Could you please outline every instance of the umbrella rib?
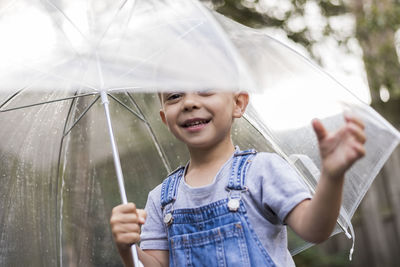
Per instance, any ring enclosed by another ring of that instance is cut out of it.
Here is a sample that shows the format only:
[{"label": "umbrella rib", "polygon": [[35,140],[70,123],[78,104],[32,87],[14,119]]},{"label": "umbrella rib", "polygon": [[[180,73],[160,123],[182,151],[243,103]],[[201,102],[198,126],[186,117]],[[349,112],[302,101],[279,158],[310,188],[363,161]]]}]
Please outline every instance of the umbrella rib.
[{"label": "umbrella rib", "polygon": [[2,109],[3,107],[22,91],[23,90],[21,90],[14,94],[6,100],[0,105],[0,112],[6,112],[21,109],[37,106],[52,103],[57,102],[74,99],[80,97],[90,96],[98,94],[99,93],[90,93],[77,95],[69,97],[62,98],[53,100],[47,101],[31,104],[11,108],[7,109]]},{"label": "umbrella rib", "polygon": [[[56,198],[58,203],[58,196],[59,180],[60,174],[61,172],[64,176],[64,171],[60,172],[61,162],[62,153],[65,136],[63,135],[60,140],[60,147],[57,166],[58,166],[57,171],[57,178],[56,182],[57,194]],[[60,229],[60,234],[56,236],[57,240],[57,249],[61,251],[62,246],[61,242],[62,238],[62,226],[61,227],[62,220],[58,222],[56,222],[56,229]],[[72,111],[75,101],[78,98],[74,98],[71,102],[65,121],[64,126],[63,132],[65,132],[70,117],[72,113]],[[62,218],[61,214],[62,212],[62,205],[59,210],[58,205],[59,205],[57,202],[56,209],[56,217],[60,216]],[[62,253],[61,253],[57,255],[59,262],[62,262]],[[62,193],[62,188],[61,186],[60,206],[63,201],[62,202],[63,191]]]},{"label": "umbrella rib", "polygon": [[[126,4],[128,0],[124,0],[119,7],[117,11],[114,15],[110,22],[106,27],[98,41],[96,45],[96,50],[97,52],[97,48],[103,40],[106,34],[110,28],[112,23],[113,23],[116,17],[118,16],[122,9]],[[133,11],[133,9],[136,3],[134,0],[133,5],[131,10]],[[125,29],[127,27],[128,23],[126,23],[125,25]],[[129,18],[129,19],[129,21],[132,16],[132,12]]]},{"label": "umbrella rib", "polygon": [[25,88],[23,88],[19,90],[10,96],[9,95],[8,99],[3,102],[0,106],[0,110],[1,112],[1,108],[5,105],[15,97],[19,95]]},{"label": "umbrella rib", "polygon": [[69,133],[73,128],[83,117],[89,110],[97,101],[100,97],[100,95],[98,95],[85,109],[75,121],[68,130],[64,132],[63,136],[65,136],[69,134]]},{"label": "umbrella rib", "polygon": [[75,29],[86,41],[88,41],[86,37],[79,29],[71,19],[57,6],[53,3],[49,2],[51,1],[45,1],[56,10],[62,14],[65,18]]},{"label": "umbrella rib", "polygon": [[[137,69],[141,66],[157,56],[163,52],[167,50],[168,47],[165,48],[161,49],[160,49],[152,54],[132,68],[121,75],[118,77],[120,78],[124,77],[128,75]],[[185,32],[178,36],[176,41],[179,41],[183,39],[189,34],[193,31],[198,27],[203,24],[204,24],[204,21],[200,21],[198,24],[194,25],[189,29]],[[169,46],[172,47],[173,43]]]},{"label": "umbrella rib", "polygon": [[[135,4],[136,6],[136,1],[134,0],[131,8],[129,14],[127,21],[124,24],[124,28],[121,35],[120,34],[121,37],[118,42],[119,43],[117,46],[116,53],[114,54],[114,58],[117,55],[120,49],[120,47],[119,45],[122,41],[122,37],[125,38],[126,36],[126,30],[133,15]],[[115,19],[120,13],[123,7],[126,5],[127,1],[128,0],[125,0],[120,6],[118,10],[114,15],[112,19],[109,24],[108,24],[99,41],[96,47],[100,45],[100,44],[103,40],[105,36]]]},{"label": "umbrella rib", "polygon": [[148,123],[145,118],[133,110],[121,101],[112,95],[110,94],[108,94],[112,99],[121,105],[125,108],[135,116],[145,123]]},{"label": "umbrella rib", "polygon": [[[29,66],[23,65],[21,63],[21,66],[26,67],[26,68],[37,72],[43,75],[43,78],[41,78],[42,80],[46,78],[47,78],[47,76],[53,77],[62,80],[60,81],[64,81],[78,84],[81,86],[83,86],[91,89],[95,91],[97,90],[97,88],[93,86],[82,81],[78,81],[71,79],[65,78],[62,76],[55,73],[51,73],[50,71],[43,71],[39,69],[33,68]],[[74,52],[76,52],[78,56],[80,56],[78,52],[76,51]],[[62,63],[58,64],[61,65]],[[81,59],[80,59],[81,61],[83,60]]]},{"label": "umbrella rib", "polygon": [[[98,47],[104,38],[114,20],[115,17],[120,13],[122,9],[125,5],[127,1],[128,0],[125,0],[119,7],[117,12],[115,13],[113,18],[107,26],[105,30],[102,34],[97,43],[95,47],[95,54],[98,61],[98,57],[97,52]],[[75,29],[85,40],[88,44],[90,42],[89,41],[85,35],[84,35],[73,21],[56,5],[48,1],[46,2],[56,10],[62,14],[62,15]],[[67,38],[66,38],[69,42],[70,43],[73,50],[79,55],[81,54],[72,46],[72,45],[69,39]],[[58,25],[61,31],[65,34],[64,30]],[[134,2],[134,6],[135,4],[137,2]]]},{"label": "umbrella rib", "polygon": [[[78,28],[71,20],[72,19],[68,18],[66,14],[58,7],[54,4],[47,0],[47,3],[63,15],[73,26],[86,41],[87,43],[88,41],[87,39],[83,34]],[[66,33],[62,27],[57,21],[53,19],[53,22],[57,27],[63,34],[66,40],[68,41],[69,45],[74,52],[80,57],[81,57],[81,54],[76,50],[71,41],[68,37]],[[82,61],[84,60],[80,58],[81,62]]]},{"label": "umbrella rib", "polygon": [[[149,123],[146,119],[145,122],[144,120],[145,124],[152,138],[158,152],[168,173],[170,173],[172,170],[170,166],[170,164],[162,147]],[[145,118],[144,114],[137,103],[136,102],[133,97],[129,92],[126,92],[126,93],[131,101],[135,106],[138,110],[142,117],[143,116]]]},{"label": "umbrella rib", "polygon": [[140,114],[139,114],[133,110],[121,101],[112,95],[108,94],[110,97],[138,118],[144,122],[156,146],[156,148],[159,154],[168,173],[171,172],[171,168],[164,151],[163,150],[158,140],[149,124],[140,108],[137,104],[132,95],[126,92],[133,105],[137,108]]}]

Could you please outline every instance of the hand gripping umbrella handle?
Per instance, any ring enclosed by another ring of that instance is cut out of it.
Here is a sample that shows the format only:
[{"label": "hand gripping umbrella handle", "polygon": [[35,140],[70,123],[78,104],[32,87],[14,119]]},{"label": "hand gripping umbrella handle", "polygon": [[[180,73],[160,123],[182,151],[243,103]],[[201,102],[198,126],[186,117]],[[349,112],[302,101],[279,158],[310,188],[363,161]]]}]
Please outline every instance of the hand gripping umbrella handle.
[{"label": "hand gripping umbrella handle", "polygon": [[[111,143],[115,169],[116,171],[118,183],[122,204],[127,204],[127,200],[122,170],[118,151],[113,132],[108,104],[109,104],[107,93],[105,91],[101,91],[101,97],[103,106],[104,106],[107,124]],[[131,245],[131,249],[134,265],[136,267],[143,267],[143,264],[139,261],[135,244]]]}]

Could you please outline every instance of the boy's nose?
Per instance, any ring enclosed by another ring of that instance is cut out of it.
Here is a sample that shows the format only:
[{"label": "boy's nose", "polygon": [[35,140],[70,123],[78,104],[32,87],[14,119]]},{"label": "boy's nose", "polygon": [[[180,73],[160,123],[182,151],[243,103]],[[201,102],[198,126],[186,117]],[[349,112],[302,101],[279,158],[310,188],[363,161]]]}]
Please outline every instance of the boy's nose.
[{"label": "boy's nose", "polygon": [[188,111],[199,108],[200,106],[200,104],[197,98],[195,93],[187,93],[184,98],[183,107],[185,111]]}]

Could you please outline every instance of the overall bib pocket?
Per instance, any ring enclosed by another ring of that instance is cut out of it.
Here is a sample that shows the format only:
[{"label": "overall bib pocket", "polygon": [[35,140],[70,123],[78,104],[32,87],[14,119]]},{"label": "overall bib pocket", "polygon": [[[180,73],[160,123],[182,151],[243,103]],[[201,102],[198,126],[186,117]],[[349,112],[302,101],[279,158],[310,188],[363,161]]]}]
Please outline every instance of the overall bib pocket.
[{"label": "overall bib pocket", "polygon": [[169,241],[172,252],[173,266],[217,266],[221,267],[226,266],[237,266],[243,267],[250,266],[249,255],[242,224],[239,222],[225,225],[208,230],[189,234],[178,235],[171,237]]}]

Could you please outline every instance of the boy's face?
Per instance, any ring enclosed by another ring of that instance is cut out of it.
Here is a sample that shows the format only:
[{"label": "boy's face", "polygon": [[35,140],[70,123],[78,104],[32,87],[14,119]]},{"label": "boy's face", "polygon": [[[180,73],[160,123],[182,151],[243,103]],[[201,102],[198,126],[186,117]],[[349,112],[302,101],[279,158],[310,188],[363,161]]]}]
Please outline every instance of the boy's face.
[{"label": "boy's face", "polygon": [[204,148],[214,146],[220,142],[230,140],[230,132],[232,124],[234,118],[240,118],[243,114],[248,103],[248,94],[243,92],[239,93],[208,91],[203,91],[199,92],[179,92],[163,93],[161,96],[162,109],[160,111],[160,116],[171,132],[180,140],[184,142],[187,146],[195,148]]}]

